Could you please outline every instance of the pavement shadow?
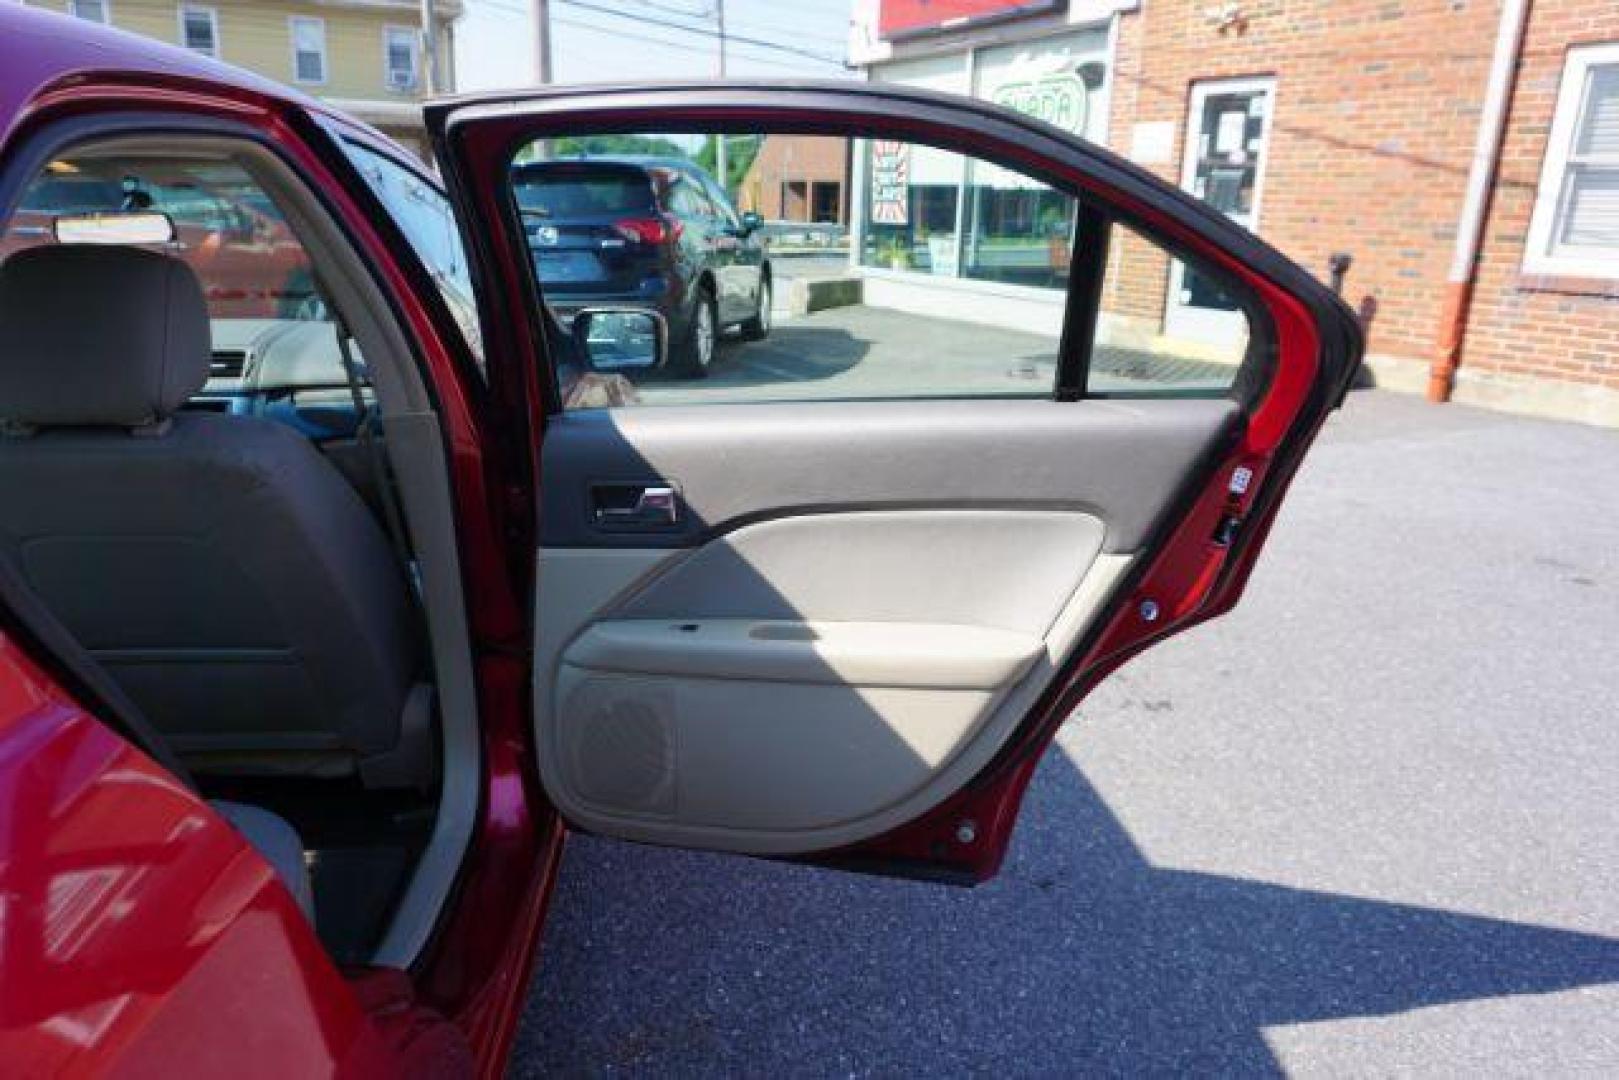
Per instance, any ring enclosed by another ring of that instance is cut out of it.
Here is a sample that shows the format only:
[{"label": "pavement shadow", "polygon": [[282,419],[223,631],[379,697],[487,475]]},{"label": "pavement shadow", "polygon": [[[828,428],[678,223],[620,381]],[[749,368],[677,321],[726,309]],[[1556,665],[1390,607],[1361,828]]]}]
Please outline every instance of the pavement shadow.
[{"label": "pavement shadow", "polygon": [[564,868],[515,1065],[516,1075],[609,1069],[650,1072],[903,1073],[993,1069],[1010,1073],[1281,1072],[1261,1033],[1269,1026],[1397,1013],[1429,1006],[1619,982],[1619,940],[1423,907],[1298,889],[1152,865],[1080,770],[1061,751],[1048,754],[1032,790],[1014,850],[1001,879],[975,890],[958,890],[590,840],[575,841]]}]

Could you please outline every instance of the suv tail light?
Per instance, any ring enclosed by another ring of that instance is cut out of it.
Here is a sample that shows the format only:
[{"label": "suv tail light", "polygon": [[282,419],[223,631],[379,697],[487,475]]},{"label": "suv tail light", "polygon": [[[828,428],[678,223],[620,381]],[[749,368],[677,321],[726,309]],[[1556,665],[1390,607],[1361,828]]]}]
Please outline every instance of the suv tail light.
[{"label": "suv tail light", "polygon": [[672,216],[647,216],[622,219],[613,224],[613,229],[630,242],[655,245],[679,238],[682,230],[682,223]]}]

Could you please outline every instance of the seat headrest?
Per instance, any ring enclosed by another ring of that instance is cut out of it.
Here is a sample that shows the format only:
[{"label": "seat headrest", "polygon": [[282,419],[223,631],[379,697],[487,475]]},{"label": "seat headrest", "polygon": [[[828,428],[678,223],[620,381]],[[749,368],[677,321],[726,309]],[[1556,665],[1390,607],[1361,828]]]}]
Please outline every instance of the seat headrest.
[{"label": "seat headrest", "polygon": [[178,259],[133,247],[94,245],[49,245],[22,250],[0,264],[0,420],[25,427],[96,426],[142,427],[163,421],[204,384],[208,376],[211,350],[210,322],[202,289],[192,269]]}]

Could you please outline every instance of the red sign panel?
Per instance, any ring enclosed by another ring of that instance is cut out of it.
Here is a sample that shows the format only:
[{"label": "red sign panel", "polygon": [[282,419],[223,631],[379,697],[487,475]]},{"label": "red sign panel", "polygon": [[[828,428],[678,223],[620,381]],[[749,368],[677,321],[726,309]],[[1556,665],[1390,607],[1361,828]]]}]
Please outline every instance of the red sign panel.
[{"label": "red sign panel", "polygon": [[1067,0],[880,0],[879,35],[883,40],[895,40],[928,33],[950,30],[1032,14],[1059,10],[1067,7]]}]

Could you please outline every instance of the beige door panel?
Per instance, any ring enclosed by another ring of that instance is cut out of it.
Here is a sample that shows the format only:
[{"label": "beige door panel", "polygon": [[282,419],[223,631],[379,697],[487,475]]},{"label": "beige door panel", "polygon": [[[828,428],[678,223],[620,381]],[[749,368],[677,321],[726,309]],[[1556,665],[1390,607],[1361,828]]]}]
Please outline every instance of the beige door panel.
[{"label": "beige door panel", "polygon": [[1096,516],[1078,511],[1008,510],[884,510],[807,514],[764,521],[735,530],[707,543],[626,600],[616,613],[621,618],[744,618],[811,621],[932,623],[991,627],[1044,635],[1103,543],[1105,528]]},{"label": "beige door panel", "polygon": [[653,842],[758,853],[806,852],[837,847],[880,834],[939,803],[986,763],[1040,694],[1110,593],[1130,558],[1101,552],[1104,530],[1098,518],[1081,512],[1018,510],[887,510],[812,514],[748,525],[689,551],[551,548],[540,553],[535,705],[542,775],[548,793],[574,823],[594,831]]},{"label": "beige door panel", "polygon": [[1041,640],[1032,635],[985,627],[911,623],[850,623],[725,619],[676,621],[643,619],[602,621],[591,625],[566,651],[565,662],[591,671],[727,680],[883,687],[1001,690],[1024,673],[1041,650]]},{"label": "beige door panel", "polygon": [[575,821],[604,832],[675,844],[724,836],[726,849],[748,851],[812,850],[824,844],[806,839],[853,825],[921,788],[978,725],[993,700],[994,692],[904,689],[603,674],[564,664],[559,673],[560,725],[556,744]]}]

